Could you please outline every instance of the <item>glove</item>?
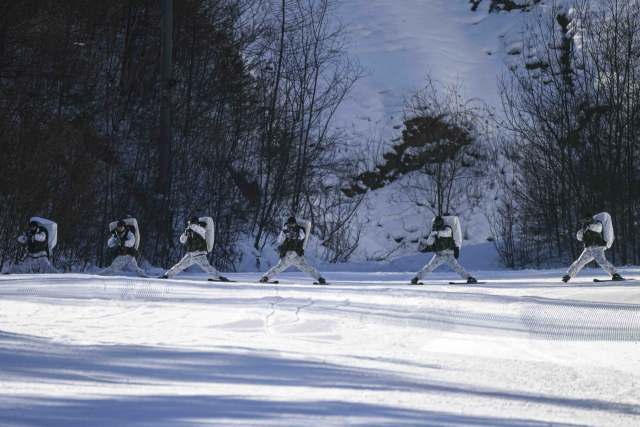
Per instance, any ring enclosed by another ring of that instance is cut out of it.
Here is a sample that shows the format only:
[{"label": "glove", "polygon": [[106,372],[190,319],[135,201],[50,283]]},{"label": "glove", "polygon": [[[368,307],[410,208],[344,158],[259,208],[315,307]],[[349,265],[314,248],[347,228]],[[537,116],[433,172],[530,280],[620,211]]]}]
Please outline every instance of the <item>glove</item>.
[{"label": "glove", "polygon": [[284,258],[286,254],[285,245],[281,245],[277,248],[280,253],[280,258]]},{"label": "glove", "polygon": [[298,248],[297,250],[296,248],[296,254],[300,257],[302,257],[304,254],[304,250],[302,248]]},{"label": "glove", "polygon": [[286,238],[289,239],[290,239],[291,236],[289,232],[288,232],[286,233],[285,234]]},{"label": "glove", "polygon": [[454,247],[454,258],[457,260],[459,257],[459,249],[458,247]]},{"label": "glove", "polygon": [[433,247],[431,246],[426,246],[423,248],[418,250],[422,253],[434,252],[433,251]]},{"label": "glove", "polygon": [[432,231],[430,235],[432,236],[436,236],[438,235],[438,231],[434,231],[436,230]]}]

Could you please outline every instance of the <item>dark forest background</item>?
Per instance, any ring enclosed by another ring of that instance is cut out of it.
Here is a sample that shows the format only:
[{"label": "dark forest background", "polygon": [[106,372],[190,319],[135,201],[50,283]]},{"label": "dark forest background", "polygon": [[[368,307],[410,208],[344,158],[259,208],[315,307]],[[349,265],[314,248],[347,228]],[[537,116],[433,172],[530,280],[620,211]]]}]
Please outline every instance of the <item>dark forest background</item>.
[{"label": "dark forest background", "polygon": [[[232,272],[239,260],[238,238],[250,236],[252,247],[261,250],[285,213],[312,218],[315,232],[323,243],[325,260],[336,262],[349,256],[353,244],[347,218],[357,206],[359,198],[346,198],[339,189],[347,174],[335,155],[346,142],[340,131],[328,125],[334,112],[362,71],[345,53],[345,29],[333,14],[336,4],[331,0],[312,0],[304,2],[244,0],[181,0],[173,4],[173,83],[169,91],[171,110],[170,163],[159,160],[161,20],[161,0],[19,0],[2,2],[0,25],[0,266],[18,260],[25,252],[14,240],[25,229],[30,216],[43,216],[59,223],[59,242],[53,254],[56,267],[66,270],[106,265],[107,223],[130,216],[137,218],[142,236],[141,255],[153,265],[168,267],[182,257],[177,238],[191,215],[212,216],[216,225],[215,248],[211,258],[219,269]],[[169,195],[161,188],[168,181]]]},{"label": "dark forest background", "polygon": [[636,2],[613,0],[575,0],[569,4],[550,2],[545,8],[533,9],[527,16],[521,52],[499,81],[504,113],[502,150],[506,161],[500,177],[503,191],[491,219],[497,247],[504,264],[513,268],[537,267],[555,263],[566,264],[579,256],[583,245],[575,239],[575,232],[581,228],[583,213],[608,211],[612,216],[616,239],[607,255],[616,265],[638,265],[640,260],[640,98],[640,5]]}]

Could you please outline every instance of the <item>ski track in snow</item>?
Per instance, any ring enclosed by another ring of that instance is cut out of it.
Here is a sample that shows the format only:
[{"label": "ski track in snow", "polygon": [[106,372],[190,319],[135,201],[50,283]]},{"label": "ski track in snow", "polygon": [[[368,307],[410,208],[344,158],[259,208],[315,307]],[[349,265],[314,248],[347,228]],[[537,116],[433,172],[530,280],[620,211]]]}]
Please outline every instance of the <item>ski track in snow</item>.
[{"label": "ski track in snow", "polygon": [[[592,283],[592,277],[602,277],[602,271],[584,270],[568,284],[561,283],[562,270],[512,272],[476,272],[486,285],[444,285],[456,277],[449,273],[435,273],[425,278],[425,286],[408,286],[411,273],[329,273],[330,287],[311,286],[311,280],[300,273],[282,273],[279,286],[253,283],[255,274],[233,274],[236,284],[206,283],[206,275],[189,273],[170,280],[94,276],[79,274],[0,277],[0,425],[5,426],[326,426],[637,426],[640,419],[640,282]],[[640,269],[622,269],[622,275],[637,276]]]}]

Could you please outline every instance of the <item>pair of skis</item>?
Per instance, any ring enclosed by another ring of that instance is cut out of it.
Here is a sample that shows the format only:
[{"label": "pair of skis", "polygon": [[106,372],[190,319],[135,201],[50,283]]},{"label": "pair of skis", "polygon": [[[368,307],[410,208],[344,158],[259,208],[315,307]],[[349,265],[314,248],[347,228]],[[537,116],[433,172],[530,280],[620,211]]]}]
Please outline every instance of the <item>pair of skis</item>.
[{"label": "pair of skis", "polygon": [[[270,281],[266,282],[259,281],[254,283],[258,283],[273,284],[279,284],[279,281]],[[313,285],[316,285],[325,286],[329,284],[329,282],[326,282],[321,284],[318,282],[313,282]]]},{"label": "pair of skis", "polygon": [[[478,282],[471,283],[465,282],[448,282],[449,285],[466,285],[485,284],[488,282],[482,282],[478,281]],[[425,285],[425,283],[423,282],[419,282],[415,284],[411,283],[408,284],[415,286],[420,285]]]},{"label": "pair of skis", "polygon": [[[210,278],[210,279],[207,280],[211,282],[230,283],[235,283],[236,281],[229,280],[227,281],[222,281],[215,279]],[[254,283],[258,283],[275,284],[279,284],[279,281],[273,281],[265,282],[264,282],[259,281]],[[321,284],[318,282],[313,282],[313,285],[319,285],[324,286],[330,284],[327,282]]]}]

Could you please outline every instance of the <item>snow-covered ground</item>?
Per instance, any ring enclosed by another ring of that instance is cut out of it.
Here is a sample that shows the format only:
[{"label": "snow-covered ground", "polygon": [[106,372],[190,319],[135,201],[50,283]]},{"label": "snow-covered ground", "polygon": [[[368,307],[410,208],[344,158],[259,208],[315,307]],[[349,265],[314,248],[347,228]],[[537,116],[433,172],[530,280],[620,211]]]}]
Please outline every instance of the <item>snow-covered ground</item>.
[{"label": "snow-covered ground", "polygon": [[342,104],[336,116],[335,125],[343,124],[352,132],[364,134],[377,125],[399,125],[401,108],[405,96],[417,88],[424,87],[428,75],[446,85],[461,83],[469,97],[478,97],[494,108],[500,106],[497,79],[515,52],[522,50],[521,21],[523,15],[520,11],[489,13],[490,0],[482,1],[475,12],[471,11],[471,3],[467,0],[344,0],[335,14],[348,25],[351,42],[348,48],[349,54],[357,58],[368,74],[355,85],[351,99]]},{"label": "snow-covered ground", "polygon": [[[257,274],[230,274],[237,283],[225,284],[206,282],[203,273],[188,273],[166,281],[128,277],[105,278],[83,274],[6,276],[0,278],[0,426],[155,426],[421,426],[446,427],[639,426],[640,418],[640,282],[592,283],[592,277],[604,277],[602,270],[584,270],[567,285],[559,280],[564,270],[509,272],[471,272],[487,285],[444,285],[456,276],[447,272],[428,275],[425,286],[405,285],[412,273],[369,273],[327,272],[330,287],[313,286],[302,273],[282,273],[280,285],[256,284]],[[640,277],[640,269],[621,269],[623,276]]]}]

